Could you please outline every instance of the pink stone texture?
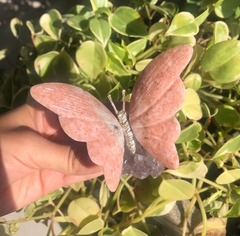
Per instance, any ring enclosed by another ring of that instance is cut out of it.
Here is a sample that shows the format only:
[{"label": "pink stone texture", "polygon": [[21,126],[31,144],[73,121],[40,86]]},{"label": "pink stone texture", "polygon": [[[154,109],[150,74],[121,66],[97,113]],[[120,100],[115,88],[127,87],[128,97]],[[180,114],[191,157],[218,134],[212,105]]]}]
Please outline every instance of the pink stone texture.
[{"label": "pink stone texture", "polygon": [[180,109],[183,104],[185,97],[185,88],[180,76],[181,73],[188,63],[191,58],[194,49],[188,45],[183,45],[171,49],[161,54],[152,60],[144,70],[138,79],[133,89],[130,105],[129,113],[130,123],[134,134],[139,142],[147,151],[151,155],[166,167],[172,169],[177,169],[179,165],[179,160],[174,142],[176,141],[180,133],[180,125],[174,116]]},{"label": "pink stone texture", "polygon": [[[179,165],[179,161],[176,148],[174,144],[180,133],[180,126],[174,115],[181,107],[184,101],[185,93],[185,89],[183,83],[180,78],[180,74],[188,63],[192,55],[193,50],[191,46],[186,45],[173,48],[161,54],[151,61],[138,79],[133,89],[130,105],[129,114],[130,122],[134,135],[147,152],[151,155],[167,168],[176,169]],[[111,191],[115,191],[119,183],[122,171],[124,151],[124,138],[122,129],[117,119],[103,104],[90,94],[82,89],[68,84],[58,83],[43,83],[32,87],[30,91],[33,98],[47,108],[58,115],[61,126],[68,136],[75,140],[87,143],[87,147],[90,158],[94,163],[103,167],[104,175],[108,186]]]}]

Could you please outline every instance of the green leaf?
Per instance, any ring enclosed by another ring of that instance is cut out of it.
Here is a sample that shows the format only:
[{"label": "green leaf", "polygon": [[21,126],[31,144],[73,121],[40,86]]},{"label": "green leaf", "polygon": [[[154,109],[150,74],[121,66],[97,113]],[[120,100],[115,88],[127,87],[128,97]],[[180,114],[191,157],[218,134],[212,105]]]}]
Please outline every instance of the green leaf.
[{"label": "green leaf", "polygon": [[168,46],[170,48],[175,47],[180,45],[184,45],[188,44],[194,46],[196,45],[196,38],[193,36],[189,36],[185,37],[181,36],[175,36],[171,38],[170,38]]},{"label": "green leaf", "polygon": [[36,48],[39,54],[43,54],[52,51],[57,50],[58,46],[58,41],[48,36],[44,35],[38,35],[34,37],[33,41],[34,45]]},{"label": "green leaf", "polygon": [[225,41],[215,44],[207,50],[204,54],[202,58],[201,64],[205,72],[209,72],[209,73],[213,79],[221,83],[229,83],[234,81],[240,78],[240,69],[239,65],[240,57],[240,45],[239,41],[235,40],[227,40],[229,41]]},{"label": "green leaf", "polygon": [[98,218],[99,219],[96,219],[90,222],[83,227],[76,235],[87,235],[92,234],[102,229],[104,225],[104,221],[102,219]]},{"label": "green leaf", "polygon": [[174,17],[171,24],[169,28],[165,34],[167,36],[175,35],[176,36],[185,36],[183,37],[195,35],[198,33],[198,27],[196,23],[195,24],[195,19],[193,15],[191,13],[187,12],[180,12]]},{"label": "green leaf", "polygon": [[216,153],[213,158],[213,159],[226,154],[231,153],[237,152],[240,148],[240,135],[237,136],[232,138],[225,143]]},{"label": "green leaf", "polygon": [[229,38],[229,29],[226,23],[222,21],[217,21],[216,23],[215,21],[214,34],[214,42],[215,44],[220,42],[225,41]]},{"label": "green leaf", "polygon": [[122,76],[120,75],[129,75],[129,73],[125,68],[122,62],[116,55],[112,54],[109,53],[108,56],[108,63],[106,67],[106,70],[112,73],[113,74]]},{"label": "green leaf", "polygon": [[26,103],[29,92],[29,86],[25,86],[21,88],[20,87],[20,91],[19,89],[18,92],[14,95],[13,100],[11,106],[11,108],[15,108]]},{"label": "green leaf", "polygon": [[187,161],[180,163],[180,165],[178,169],[176,170],[171,170],[169,169],[164,171],[167,173],[169,173],[176,176],[184,178],[190,178],[188,179],[195,178],[200,178],[205,177],[206,173],[208,172],[208,168],[207,167],[202,160],[199,162]]},{"label": "green leaf", "polygon": [[91,7],[82,5],[76,5],[74,6],[70,9],[68,13],[71,14],[75,15],[79,15],[83,16],[87,19],[92,18],[90,17],[94,16],[94,12],[92,11]]},{"label": "green leaf", "polygon": [[59,55],[59,53],[54,51],[51,51],[51,52],[41,55],[36,58],[34,62],[34,67],[38,75],[44,79],[46,81],[51,81],[52,78],[54,78],[53,66],[53,62],[55,58]]},{"label": "green leaf", "polygon": [[135,207],[136,209],[136,205],[134,201],[132,196],[131,195],[127,190],[126,192],[123,193],[125,194],[121,194],[120,199],[119,206],[120,204],[120,210],[123,212],[131,212]]},{"label": "green leaf", "polygon": [[23,25],[22,21],[17,18],[13,18],[10,23],[10,27],[11,31],[14,36],[14,37],[19,38],[20,38],[22,30]]},{"label": "green leaf", "polygon": [[240,216],[240,200],[238,200],[227,213],[224,217],[231,218],[235,218]]},{"label": "green leaf", "polygon": [[184,84],[186,88],[191,88],[195,90],[196,92],[201,86],[202,82],[202,78],[200,74],[196,73],[191,73],[191,74],[187,76],[184,80]]},{"label": "green leaf", "polygon": [[40,20],[40,24],[43,30],[48,33],[48,35],[55,39],[60,39],[61,35],[61,30],[62,32],[61,26],[62,28],[62,22],[61,24],[62,17],[60,13],[56,10],[54,9],[50,11],[41,16]]},{"label": "green leaf", "polygon": [[119,44],[111,42],[110,40],[108,43],[108,52],[109,50],[110,54],[114,54],[113,55],[115,54],[121,61],[124,61],[127,56],[127,51],[120,46]]},{"label": "green leaf", "polygon": [[165,199],[168,200],[184,200],[192,198],[195,192],[195,187],[194,189],[193,185],[188,182],[183,180],[174,179],[170,179],[168,180],[163,180],[159,188],[159,195]]},{"label": "green leaf", "polygon": [[103,101],[105,101],[107,98],[107,96],[109,92],[112,88],[112,79],[105,73],[101,73],[98,77],[96,81],[95,79],[94,86],[98,92],[100,96],[100,100]]},{"label": "green leaf", "polygon": [[91,199],[90,198],[82,197],[71,201],[71,202],[68,207],[68,215],[71,221],[77,226],[83,227],[85,225],[98,218],[98,214],[100,210],[100,209],[97,203]]},{"label": "green leaf", "polygon": [[141,53],[142,52],[143,52],[146,47],[147,40],[145,39],[138,39],[140,40],[136,40],[131,43],[128,45],[127,46],[127,51],[132,55],[135,57]]},{"label": "green leaf", "polygon": [[165,32],[167,27],[165,23],[163,22],[158,22],[152,25],[151,26],[149,30],[149,37],[151,41],[155,39],[156,38],[161,37],[161,35]]},{"label": "green leaf", "polygon": [[156,197],[145,211],[144,214],[147,217],[152,217],[165,215],[169,213],[173,208],[176,203],[176,201],[171,201],[162,199],[162,197],[160,201],[159,200],[158,201],[159,197],[157,199]]},{"label": "green leaf", "polygon": [[64,82],[66,82],[79,78],[79,70],[77,66],[73,60],[70,56],[66,51],[62,50],[53,62],[53,66],[54,76],[55,77],[57,81]]},{"label": "green leaf", "polygon": [[0,60],[4,59],[5,58],[7,53],[7,49],[3,49],[1,50],[0,51]]},{"label": "green leaf", "polygon": [[87,30],[89,26],[89,22],[88,21],[84,16],[80,15],[77,15],[73,16],[69,18],[68,19],[66,23],[71,27],[79,31],[85,31]]},{"label": "green leaf", "polygon": [[144,70],[144,68],[153,60],[151,59],[146,59],[144,60],[138,61],[135,65],[135,69],[140,72]]},{"label": "green leaf", "polygon": [[239,179],[240,179],[240,169],[236,169],[232,170],[226,170],[219,176],[218,177],[216,180],[217,183],[220,184],[228,184],[234,182]]},{"label": "green leaf", "polygon": [[198,138],[199,134],[199,132],[200,132],[202,128],[200,124],[201,123],[195,122],[194,123],[190,125],[182,130],[180,135],[176,142],[174,143],[179,143],[188,142]]},{"label": "green leaf", "polygon": [[100,8],[104,7],[108,7],[108,0],[90,0],[92,7],[93,10],[96,11]]},{"label": "green leaf", "polygon": [[229,127],[239,127],[240,125],[240,116],[238,112],[234,109],[234,107],[227,105],[219,105],[217,108],[217,114],[213,117],[220,126]]},{"label": "green leaf", "polygon": [[240,1],[238,0],[219,0],[215,5],[214,10],[216,15],[221,18],[227,18],[231,16],[235,11],[236,8],[240,5]]},{"label": "green leaf", "polygon": [[93,18],[90,22],[90,29],[91,31],[94,35],[100,42],[103,46],[104,47],[106,46],[111,35],[111,28],[109,24],[105,19],[101,19]]},{"label": "green leaf", "polygon": [[129,227],[123,230],[122,233],[123,236],[146,236],[148,235],[138,229],[131,226],[129,226]]},{"label": "green leaf", "polygon": [[91,79],[96,79],[99,74],[103,71],[107,63],[107,56],[105,51],[101,44],[91,41],[86,41],[81,44],[81,46],[77,49],[76,54],[76,59],[78,64],[83,72]]},{"label": "green leaf", "polygon": [[134,8],[126,7],[120,7],[116,9],[116,10],[109,18],[109,22],[111,26],[114,30],[120,34],[128,36],[137,37],[147,37],[148,33],[147,28],[138,12],[133,9]]},{"label": "green leaf", "polygon": [[186,91],[186,95],[183,107],[182,108],[183,113],[190,119],[197,120],[201,119],[202,115],[202,113],[200,103],[200,99],[198,95],[194,89],[188,88]]},{"label": "green leaf", "polygon": [[103,181],[102,180],[101,185],[99,193],[99,201],[102,207],[105,207],[106,206],[108,201],[110,197],[110,193],[107,186],[106,187],[106,183],[107,182]]},{"label": "green leaf", "polygon": [[204,12],[197,17],[196,17],[195,21],[194,21],[197,26],[199,26],[206,20],[210,13],[210,11],[208,7]]}]

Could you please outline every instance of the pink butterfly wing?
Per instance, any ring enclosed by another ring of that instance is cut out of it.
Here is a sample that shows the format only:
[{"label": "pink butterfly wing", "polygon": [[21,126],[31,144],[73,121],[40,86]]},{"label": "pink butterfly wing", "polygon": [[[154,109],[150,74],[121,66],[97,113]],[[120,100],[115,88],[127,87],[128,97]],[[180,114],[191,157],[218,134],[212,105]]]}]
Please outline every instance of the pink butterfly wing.
[{"label": "pink butterfly wing", "polygon": [[184,45],[173,48],[161,54],[152,60],[139,77],[133,89],[130,105],[129,116],[132,129],[139,142],[149,153],[151,155],[166,167],[172,169],[178,168],[179,162],[177,151],[174,144],[180,133],[180,126],[174,115],[181,107],[184,101],[185,95],[185,88],[183,83],[180,78],[181,73],[188,63],[193,53],[193,48],[188,45]]},{"label": "pink butterfly wing", "polygon": [[103,104],[90,94],[80,88],[71,85],[60,83],[44,83],[32,87],[30,91],[33,98],[41,104],[58,115],[61,126],[68,136],[77,141],[86,142],[89,155],[91,159],[94,163],[103,167],[104,175],[108,186],[111,191],[115,191],[118,185],[122,171],[124,148],[124,138],[121,126],[115,117]]}]

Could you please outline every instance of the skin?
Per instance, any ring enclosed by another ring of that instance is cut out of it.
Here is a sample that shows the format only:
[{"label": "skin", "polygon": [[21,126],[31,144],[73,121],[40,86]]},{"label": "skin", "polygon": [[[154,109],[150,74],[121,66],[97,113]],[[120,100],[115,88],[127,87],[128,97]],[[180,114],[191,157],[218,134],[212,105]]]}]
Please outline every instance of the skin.
[{"label": "skin", "polygon": [[0,162],[0,204],[1,202],[0,213],[1,216],[19,209],[25,206],[60,187],[94,178],[103,174],[102,167],[93,164],[88,155],[85,143],[81,143],[73,140],[64,133],[60,126],[57,115],[53,113],[37,103],[33,103],[23,105],[16,109],[10,112],[5,114],[0,117],[0,153],[1,157]]}]

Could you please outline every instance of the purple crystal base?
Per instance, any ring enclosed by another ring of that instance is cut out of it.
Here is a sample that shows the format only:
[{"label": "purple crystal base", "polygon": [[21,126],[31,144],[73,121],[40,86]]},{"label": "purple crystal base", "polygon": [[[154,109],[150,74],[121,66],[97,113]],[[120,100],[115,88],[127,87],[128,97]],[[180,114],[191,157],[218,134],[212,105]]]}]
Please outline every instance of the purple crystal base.
[{"label": "purple crystal base", "polygon": [[164,166],[151,156],[141,145],[136,139],[134,136],[134,140],[136,144],[136,152],[133,156],[130,152],[126,146],[125,144],[124,160],[123,164],[122,175],[130,174],[137,178],[142,179],[143,179],[151,175],[153,178],[157,178],[162,172],[164,170]]}]

